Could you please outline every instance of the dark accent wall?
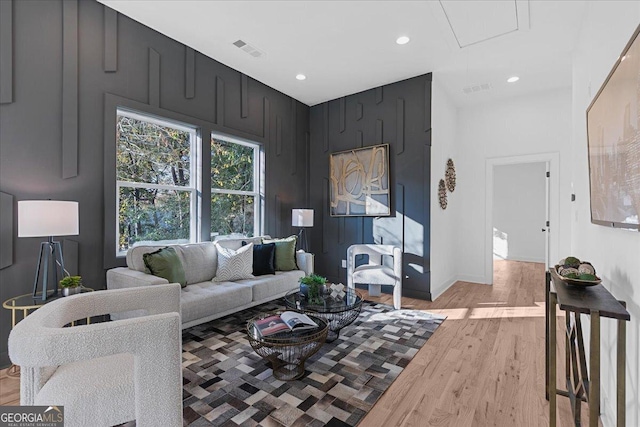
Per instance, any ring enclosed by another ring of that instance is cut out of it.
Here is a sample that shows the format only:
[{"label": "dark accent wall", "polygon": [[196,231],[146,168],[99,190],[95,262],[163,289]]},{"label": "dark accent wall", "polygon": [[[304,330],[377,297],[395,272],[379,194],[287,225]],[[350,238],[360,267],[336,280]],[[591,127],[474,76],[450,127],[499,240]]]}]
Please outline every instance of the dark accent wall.
[{"label": "dark accent wall", "polygon": [[[78,201],[80,208],[80,235],[63,239],[66,264],[83,276],[85,285],[98,289],[105,287],[105,268],[124,264],[124,260],[115,257],[115,184],[114,173],[115,133],[115,107],[123,106],[197,125],[202,130],[204,148],[209,145],[209,132],[214,131],[254,141],[263,146],[266,160],[265,233],[273,235],[292,235],[291,208],[305,206],[309,185],[306,163],[309,134],[309,107],[122,15],[92,0],[63,0],[25,1],[0,0],[0,191],[13,195],[13,213],[18,200],[47,198]],[[18,238],[13,231],[13,242],[6,242],[3,234],[2,248],[11,247],[13,260],[3,260],[0,272],[0,301],[31,291],[40,240],[36,238]],[[11,322],[8,310],[0,310],[0,366],[8,365],[7,342]],[[207,236],[210,196],[205,189],[202,202],[203,238]],[[208,188],[210,179],[205,173],[203,188]],[[205,148],[203,164],[208,164],[208,152]],[[18,229],[14,218],[13,230]]]},{"label": "dark accent wall", "polygon": [[[393,244],[403,248],[403,295],[423,299],[431,299],[430,286],[429,225],[431,122],[431,73],[320,104],[311,108],[310,183],[310,206],[316,213],[314,227],[309,230],[311,251],[315,253],[315,268],[317,273],[326,276],[331,280],[346,283],[346,270],[340,266],[349,246],[358,243],[372,243]],[[329,153],[387,143],[390,147],[390,181],[392,214],[388,217],[331,217],[329,211]]]}]

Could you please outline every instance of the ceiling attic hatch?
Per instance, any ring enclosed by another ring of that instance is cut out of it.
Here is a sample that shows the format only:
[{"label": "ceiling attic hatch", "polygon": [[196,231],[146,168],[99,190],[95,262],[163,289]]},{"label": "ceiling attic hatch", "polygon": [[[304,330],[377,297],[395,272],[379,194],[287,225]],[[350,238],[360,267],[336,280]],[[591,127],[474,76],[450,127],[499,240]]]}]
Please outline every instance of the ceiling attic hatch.
[{"label": "ceiling attic hatch", "polygon": [[439,3],[457,44],[460,49],[518,31],[525,31],[529,29],[529,0],[493,1],[474,2],[470,1],[439,0]]}]

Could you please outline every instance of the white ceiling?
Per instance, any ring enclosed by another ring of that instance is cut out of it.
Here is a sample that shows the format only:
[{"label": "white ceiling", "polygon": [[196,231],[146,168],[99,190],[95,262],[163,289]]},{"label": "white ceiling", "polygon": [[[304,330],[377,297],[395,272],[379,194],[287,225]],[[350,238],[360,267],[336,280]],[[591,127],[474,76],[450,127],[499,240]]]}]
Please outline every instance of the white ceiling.
[{"label": "white ceiling", "polygon": [[[108,6],[202,53],[309,105],[315,104],[429,72],[444,86],[456,105],[464,106],[571,85],[571,56],[582,23],[585,1],[545,1],[511,0],[489,1],[310,1],[97,0]],[[255,58],[232,44],[241,39],[263,53],[260,58]],[[465,94],[462,89],[489,83],[492,89]],[[401,34],[412,38],[408,44],[400,46],[394,42]],[[520,81],[510,85],[505,80],[512,75],[520,75]],[[308,78],[301,82],[294,77],[301,72]]]}]

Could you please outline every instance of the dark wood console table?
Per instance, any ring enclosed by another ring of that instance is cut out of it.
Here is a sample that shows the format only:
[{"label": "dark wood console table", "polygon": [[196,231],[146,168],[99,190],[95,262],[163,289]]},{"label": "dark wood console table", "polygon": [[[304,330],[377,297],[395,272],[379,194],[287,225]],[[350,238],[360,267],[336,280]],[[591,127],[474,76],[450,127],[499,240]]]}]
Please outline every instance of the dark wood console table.
[{"label": "dark wood console table", "polygon": [[[626,321],[630,321],[630,316],[625,307],[625,302],[616,300],[603,285],[584,287],[570,286],[561,280],[554,269],[550,268],[546,275],[546,392],[550,407],[549,426],[556,427],[556,395],[569,397],[575,426],[581,426],[581,403],[586,402],[589,409],[589,427],[597,427],[600,413],[600,317],[616,319],[618,324],[617,345],[616,377],[617,397],[617,427],[625,427],[625,377]],[[556,381],[557,371],[556,348],[556,309],[558,305],[566,314],[566,341],[565,346],[566,380],[566,390],[557,389]],[[590,315],[590,336],[589,363],[587,367],[580,314]]]}]

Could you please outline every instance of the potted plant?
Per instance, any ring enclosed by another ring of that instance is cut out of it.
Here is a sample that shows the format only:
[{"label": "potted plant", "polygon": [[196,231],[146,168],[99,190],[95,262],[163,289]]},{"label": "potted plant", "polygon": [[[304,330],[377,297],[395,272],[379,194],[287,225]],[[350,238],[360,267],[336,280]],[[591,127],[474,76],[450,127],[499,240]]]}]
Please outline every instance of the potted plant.
[{"label": "potted plant", "polygon": [[82,285],[82,281],[81,276],[71,276],[69,275],[60,280],[60,287],[62,288],[64,297],[78,293],[79,293]]},{"label": "potted plant", "polygon": [[309,303],[314,304],[323,304],[323,299],[321,298],[327,279],[324,277],[315,274],[311,274],[311,275],[300,278],[300,287],[301,293],[305,295],[308,299]]}]

